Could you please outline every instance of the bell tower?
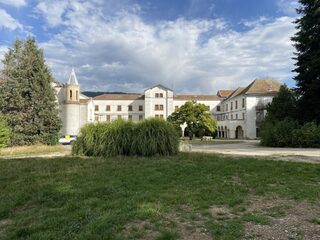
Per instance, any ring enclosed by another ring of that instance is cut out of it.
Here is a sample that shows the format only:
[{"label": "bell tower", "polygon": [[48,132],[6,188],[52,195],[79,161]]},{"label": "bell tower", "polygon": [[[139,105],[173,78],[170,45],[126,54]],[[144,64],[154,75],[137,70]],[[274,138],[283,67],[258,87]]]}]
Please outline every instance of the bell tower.
[{"label": "bell tower", "polygon": [[80,86],[77,79],[74,69],[73,68],[70,74],[68,82],[65,85],[65,99],[63,107],[63,118],[62,116],[63,126],[62,133],[65,135],[77,135],[79,132],[80,127],[81,129],[81,114],[83,111],[82,107],[81,109],[80,96]]},{"label": "bell tower", "polygon": [[79,103],[80,101],[79,97],[80,93],[80,86],[77,80],[77,78],[74,70],[73,67],[67,84],[66,85],[66,94],[65,98],[66,102],[68,102]]}]

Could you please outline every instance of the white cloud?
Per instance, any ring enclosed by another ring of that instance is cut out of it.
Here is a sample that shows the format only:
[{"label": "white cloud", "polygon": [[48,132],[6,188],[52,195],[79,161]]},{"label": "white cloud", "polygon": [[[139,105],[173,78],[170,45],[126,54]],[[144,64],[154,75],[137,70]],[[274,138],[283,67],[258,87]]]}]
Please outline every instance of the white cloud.
[{"label": "white cloud", "polygon": [[268,19],[262,18],[247,24],[248,29],[244,32],[239,32],[230,28],[223,19],[210,20],[202,19],[187,20],[183,18],[179,18],[173,21],[163,21],[151,24],[144,21],[139,15],[139,11],[120,11],[112,16],[103,14],[106,10],[102,5],[72,0],[65,9],[63,15],[63,21],[56,21],[64,25],[64,29],[49,41],[41,44],[44,49],[48,61],[57,80],[65,82],[68,77],[71,67],[75,67],[83,90],[102,90],[140,92],[144,89],[156,83],[161,83],[169,87],[174,87],[176,92],[213,93],[217,90],[223,88],[233,88],[246,85],[255,78],[268,76],[284,81],[292,77],[291,69],[293,68],[292,52],[294,51],[290,38],[295,32],[291,17],[282,17],[275,19]]},{"label": "white cloud", "polygon": [[21,24],[9,14],[3,9],[0,9],[0,28],[7,28],[11,30],[20,29],[22,29],[23,28]]},{"label": "white cloud", "polygon": [[5,5],[10,5],[15,7],[19,7],[27,5],[26,4],[26,0],[0,0],[0,3],[7,4]]},{"label": "white cloud", "polygon": [[296,15],[296,10],[299,6],[298,0],[277,0],[277,4],[280,12],[281,12],[287,15]]},{"label": "white cloud", "polygon": [[66,9],[68,5],[68,1],[44,0],[46,1],[39,1],[39,2],[36,7],[36,11],[40,12],[44,17],[48,23],[50,27],[55,27],[63,23],[62,16],[66,10]]}]

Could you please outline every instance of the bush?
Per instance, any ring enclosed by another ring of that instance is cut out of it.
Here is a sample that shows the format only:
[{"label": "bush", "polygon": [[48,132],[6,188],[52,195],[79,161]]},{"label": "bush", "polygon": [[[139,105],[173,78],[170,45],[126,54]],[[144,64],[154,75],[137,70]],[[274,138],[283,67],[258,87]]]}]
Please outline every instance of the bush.
[{"label": "bush", "polygon": [[91,156],[105,156],[128,155],[153,156],[154,155],[175,155],[178,151],[179,138],[177,133],[173,126],[169,123],[159,119],[148,119],[135,124],[131,121],[127,121],[119,120],[108,123],[89,124],[82,128],[80,133],[73,145],[73,154]]},{"label": "bush", "polygon": [[9,141],[9,134],[10,132],[5,120],[2,118],[0,118],[0,148],[6,147]]},{"label": "bush", "polygon": [[133,140],[132,151],[135,155],[146,156],[151,156],[159,154],[160,155],[173,155],[177,154],[178,150],[179,140],[179,136],[176,130],[172,124],[163,120],[159,119],[148,119],[138,123],[135,131]]},{"label": "bush", "polygon": [[296,121],[288,119],[286,119],[282,121],[274,122],[268,121],[264,122],[261,128],[261,144],[265,146],[278,147],[290,147],[294,145],[293,132],[294,130],[299,128],[299,124]]},{"label": "bush", "polygon": [[261,130],[261,144],[265,146],[276,147],[320,147],[320,126],[318,126],[314,123],[307,123],[302,126],[299,125],[297,121],[292,120],[288,119],[284,119],[286,120],[275,122],[267,121],[263,123]]},{"label": "bush", "polygon": [[293,130],[293,134],[294,144],[296,147],[315,147],[319,148],[320,146],[320,127],[318,126],[313,122],[309,122],[302,126],[301,128]]}]

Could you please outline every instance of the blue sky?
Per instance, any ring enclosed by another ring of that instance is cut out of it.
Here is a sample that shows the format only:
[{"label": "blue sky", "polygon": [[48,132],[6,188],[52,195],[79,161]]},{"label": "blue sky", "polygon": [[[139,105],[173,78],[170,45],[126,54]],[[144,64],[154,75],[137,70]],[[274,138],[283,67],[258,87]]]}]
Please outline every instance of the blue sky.
[{"label": "blue sky", "polygon": [[150,0],[11,0],[0,0],[0,59],[17,37],[24,38],[29,35],[34,36],[45,52],[46,60],[52,71],[54,77],[61,82],[66,82],[72,67],[74,67],[83,90],[140,92],[151,85],[160,83],[173,88],[180,93],[198,93],[213,94],[219,89],[233,89],[247,84],[256,78],[271,77],[292,86],[294,85],[292,69],[294,68],[293,54],[294,50],[290,38],[296,31],[292,22],[298,17],[294,11],[298,5],[296,0]]}]

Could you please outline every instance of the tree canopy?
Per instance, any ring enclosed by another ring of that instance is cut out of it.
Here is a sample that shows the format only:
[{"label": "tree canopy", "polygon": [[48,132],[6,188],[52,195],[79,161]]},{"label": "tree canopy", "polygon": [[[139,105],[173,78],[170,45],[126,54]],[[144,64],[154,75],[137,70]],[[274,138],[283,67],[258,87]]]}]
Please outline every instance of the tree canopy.
[{"label": "tree canopy", "polygon": [[268,105],[267,110],[267,114],[265,122],[266,121],[271,121],[271,122],[284,120],[284,119],[288,118],[295,119],[297,118],[297,114],[296,110],[297,100],[296,94],[291,90],[286,87],[288,86],[282,85],[280,89],[279,93],[274,97],[272,102]]},{"label": "tree canopy", "polygon": [[296,11],[302,16],[294,22],[298,25],[296,27],[298,31],[292,39],[295,43],[296,50],[297,50],[295,59],[296,61],[296,68],[293,70],[298,74],[295,78],[298,92],[301,96],[298,102],[298,110],[302,113],[298,116],[303,122],[312,121],[320,122],[320,56],[320,0],[299,0],[301,7]]},{"label": "tree canopy", "polygon": [[191,138],[192,138],[194,134],[201,136],[205,135],[207,133],[213,134],[216,130],[216,121],[212,117],[209,111],[208,112],[208,107],[204,104],[188,101],[177,110],[168,117],[168,121],[172,122],[179,129],[181,125],[185,124],[187,125],[186,129],[188,130]]},{"label": "tree canopy", "polygon": [[58,116],[58,105],[56,101],[56,96],[52,84],[54,80],[45,62],[42,49],[39,49],[34,38],[29,37],[24,41],[16,40],[13,47],[5,54],[3,62],[4,67],[2,71],[3,75],[0,87],[0,113],[5,117],[7,124],[10,129],[10,145],[28,145],[37,143],[54,144],[58,141],[59,131],[61,127],[61,121]]}]

